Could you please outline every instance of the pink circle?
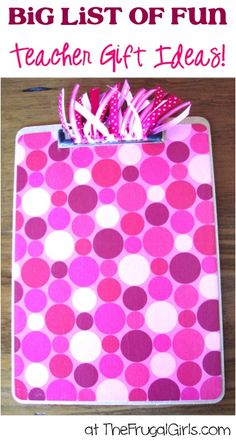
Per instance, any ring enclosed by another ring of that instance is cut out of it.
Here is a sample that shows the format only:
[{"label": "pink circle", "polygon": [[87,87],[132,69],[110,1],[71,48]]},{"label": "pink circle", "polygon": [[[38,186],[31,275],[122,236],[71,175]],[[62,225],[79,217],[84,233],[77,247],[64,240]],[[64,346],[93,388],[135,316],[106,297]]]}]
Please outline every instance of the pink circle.
[{"label": "pink circle", "polygon": [[209,257],[205,257],[202,262],[202,266],[203,270],[207,273],[215,273],[217,270],[217,261],[216,257],[210,256]]},{"label": "pink circle", "polygon": [[51,268],[52,275],[56,278],[61,278],[65,277],[68,271],[67,265],[63,262],[62,261],[58,261],[53,264]]},{"label": "pink circle", "polygon": [[22,358],[17,355],[15,355],[14,358],[14,363],[15,377],[20,376],[24,369],[24,363],[22,359]]},{"label": "pink circle", "polygon": [[87,255],[91,251],[92,245],[91,247],[91,242],[87,239],[80,239],[76,242],[75,247],[75,249],[78,254],[83,255]]},{"label": "pink circle", "polygon": [[24,134],[23,136],[23,140],[26,145],[30,148],[35,150],[40,149],[47,145],[49,142],[51,138],[51,132],[41,132],[39,133],[32,133]]},{"label": "pink circle", "polygon": [[93,154],[92,150],[88,147],[78,147],[80,148],[73,149],[71,158],[74,165],[75,165],[78,167],[86,168],[93,160]]},{"label": "pink circle", "polygon": [[103,301],[110,302],[115,300],[120,296],[121,292],[121,287],[119,282],[115,279],[110,278],[106,278],[101,280],[98,285],[97,290],[99,296]]},{"label": "pink circle", "polygon": [[66,163],[60,162],[56,163],[54,163],[48,167],[45,176],[46,181],[49,187],[53,188],[51,189],[61,190],[67,187],[71,182],[73,178],[73,171],[71,167],[71,166]]},{"label": "pink circle", "polygon": [[201,368],[197,363],[189,361],[190,362],[185,362],[179,366],[177,373],[177,376],[180,382],[186,386],[192,386],[198,383],[202,377],[202,373]]},{"label": "pink circle", "polygon": [[87,363],[83,363],[78,366],[77,367],[74,372],[74,377],[77,384],[83,387],[90,387],[97,383],[98,377],[98,373],[96,368],[91,364]]},{"label": "pink circle", "polygon": [[211,400],[219,398],[222,392],[222,378],[219,376],[215,376],[210,378],[209,378],[202,384],[200,392],[201,399],[210,400]]},{"label": "pink circle", "polygon": [[45,400],[45,394],[43,390],[43,389],[38,388],[34,388],[30,390],[29,394],[29,398],[30,402],[32,400],[38,400],[40,401]]},{"label": "pink circle", "polygon": [[67,338],[63,336],[57,336],[53,339],[52,344],[52,346],[55,352],[62,353],[66,352],[68,350],[69,346],[69,342]]},{"label": "pink circle", "polygon": [[197,193],[200,199],[207,200],[211,199],[213,195],[212,192],[213,194],[212,186],[209,184],[202,184],[198,187],[197,192]]},{"label": "pink circle", "polygon": [[137,168],[131,165],[124,168],[122,172],[122,175],[125,180],[129,182],[134,181],[138,178],[139,174],[139,172]]},{"label": "pink circle", "polygon": [[114,275],[117,271],[117,266],[115,262],[111,260],[106,260],[101,263],[100,270],[103,275],[107,277],[110,277]]},{"label": "pink circle", "polygon": [[167,161],[161,158],[157,157],[152,157],[145,159],[142,163],[140,168],[140,172],[141,176],[145,182],[146,182],[153,185],[158,184],[160,184],[167,180],[170,171],[169,170],[169,166]]},{"label": "pink circle", "polygon": [[22,349],[23,353],[28,360],[35,362],[39,362],[46,359],[48,356],[51,350],[51,344],[49,339],[47,335],[41,332],[35,331],[27,334],[24,338],[22,342]]},{"label": "pink circle", "polygon": [[121,373],[123,369],[123,364],[122,359],[118,356],[114,354],[110,354],[102,357],[100,361],[99,366],[101,372],[105,377],[110,378],[114,378],[118,377]]},{"label": "pink circle", "polygon": [[14,284],[14,302],[16,303],[20,301],[23,296],[23,288],[21,284],[19,282],[15,281]]},{"label": "pink circle", "polygon": [[26,170],[22,167],[18,165],[17,167],[16,178],[16,191],[19,192],[26,186],[28,180],[28,176]]},{"label": "pink circle", "polygon": [[187,387],[183,389],[181,393],[181,399],[185,401],[199,400],[199,393],[197,389],[192,387]]},{"label": "pink circle", "polygon": [[127,317],[127,322],[128,326],[132,329],[139,329],[142,327],[144,323],[144,319],[143,314],[137,311],[133,311],[132,313],[131,311]]},{"label": "pink circle", "polygon": [[27,246],[24,237],[17,233],[15,236],[15,260],[17,261],[19,260],[25,255]]},{"label": "pink circle", "polygon": [[103,229],[99,231],[98,232],[95,236],[93,242],[93,247],[95,252],[98,256],[103,258],[106,259],[111,259],[119,255],[121,252],[123,248],[123,239],[121,235],[117,230],[107,228],[109,229]]},{"label": "pink circle", "polygon": [[59,355],[55,355],[50,361],[49,367],[51,372],[55,377],[60,378],[64,378],[70,375],[71,371],[72,373],[73,365],[71,360],[68,356],[60,354]]},{"label": "pink circle", "polygon": [[214,299],[213,299],[203,302],[199,307],[197,313],[198,322],[202,328],[208,331],[218,331],[220,326],[219,319],[219,304],[218,300]]},{"label": "pink circle", "polygon": [[72,230],[75,235],[82,237],[86,237],[90,235],[93,232],[94,228],[94,222],[92,218],[89,215],[83,214],[78,216],[73,220],[72,226]]},{"label": "pink circle", "polygon": [[28,394],[27,389],[23,382],[17,379],[15,381],[15,393],[16,397],[20,399],[21,400],[27,400]]},{"label": "pink circle", "polygon": [[25,297],[24,301],[27,308],[28,309],[33,312],[38,312],[42,310],[43,310],[47,303],[47,298],[44,292],[38,289],[29,290]]},{"label": "pink circle", "polygon": [[145,391],[141,389],[134,389],[130,391],[129,396],[129,400],[132,401],[146,401],[147,399],[147,395]]},{"label": "pink circle", "polygon": [[20,333],[25,327],[27,319],[26,320],[26,315],[24,311],[20,306],[16,305],[15,307],[14,314],[14,329],[16,334]]},{"label": "pink circle", "polygon": [[64,379],[57,379],[49,384],[47,391],[46,396],[48,400],[57,401],[76,401],[77,397],[77,393],[76,389],[73,384],[69,381]]},{"label": "pink circle", "polygon": [[71,288],[68,282],[67,281],[62,279],[63,280],[58,279],[60,280],[55,280],[50,284],[48,289],[48,293],[50,297],[54,302],[61,303],[66,301],[70,296],[71,292]]},{"label": "pink circle", "polygon": [[124,327],[126,318],[123,309],[119,305],[111,303],[107,303],[100,306],[97,310],[94,317],[95,323],[98,329],[102,332],[106,334],[114,334],[120,331]]},{"label": "pink circle", "polygon": [[90,314],[86,312],[83,312],[77,316],[76,321],[77,326],[81,329],[86,330],[90,329],[93,325],[93,318]]},{"label": "pink circle", "polygon": [[123,296],[123,302],[125,306],[129,309],[133,311],[136,311],[142,309],[145,305],[147,301],[147,297],[146,293],[143,288],[142,288],[138,286],[130,286],[124,291]]},{"label": "pink circle", "polygon": [[16,191],[18,192],[20,191],[26,186],[28,178],[26,170],[22,167],[21,166],[17,166],[16,183]]},{"label": "pink circle", "polygon": [[157,275],[161,275],[165,273],[168,269],[168,265],[167,261],[162,258],[157,258],[153,260],[151,264],[151,269],[153,273]]},{"label": "pink circle", "polygon": [[56,304],[58,305],[51,306],[48,310],[45,317],[45,322],[47,327],[52,333],[60,335],[66,334],[71,331],[74,326],[75,322],[75,316],[73,311],[69,306],[61,304]]},{"label": "pink circle", "polygon": [[99,268],[97,263],[95,260],[88,256],[81,256],[72,261],[72,262],[69,269],[69,275],[72,281],[78,286],[85,287],[89,286],[94,283],[97,279],[99,274]]},{"label": "pink circle", "polygon": [[117,351],[119,347],[119,341],[116,336],[111,335],[109,335],[105,337],[104,338],[102,341],[102,346],[105,351],[109,353],[112,353]]},{"label": "pink circle", "polygon": [[151,156],[159,155],[164,149],[164,143],[158,143],[154,144],[150,143],[152,144],[144,144],[142,145],[143,151],[147,154]]},{"label": "pink circle", "polygon": [[31,239],[35,239],[34,240],[42,238],[45,235],[47,228],[46,222],[41,218],[39,217],[32,217],[34,218],[30,218],[26,223],[25,228],[25,232],[27,236]]},{"label": "pink circle", "polygon": [[29,255],[33,257],[37,257],[41,255],[43,252],[43,248],[44,250],[43,244],[39,241],[33,241],[29,243],[28,247],[28,251]]},{"label": "pink circle", "polygon": [[39,151],[34,151],[28,154],[26,161],[27,167],[31,169],[30,170],[36,171],[40,170],[45,167],[45,166],[47,162],[47,158],[46,154],[42,151],[41,151],[37,150]]},{"label": "pink circle", "polygon": [[182,308],[187,308],[185,309],[191,308],[195,306],[198,300],[198,291],[193,286],[189,285],[180,285],[176,290],[174,296],[174,297],[176,304]]},{"label": "pink circle", "polygon": [[28,177],[26,171],[23,167],[19,166],[17,166],[16,184],[16,191],[18,192],[22,190],[26,185],[28,180]]},{"label": "pink circle", "polygon": [[192,282],[198,278],[201,271],[201,267],[199,259],[193,254],[189,253],[179,253],[173,257],[170,263],[169,270],[171,275],[177,282],[185,284]]},{"label": "pink circle", "polygon": [[154,340],[154,347],[160,352],[164,352],[168,351],[171,346],[171,341],[169,336],[165,334],[160,334],[156,336]]},{"label": "pink circle", "polygon": [[186,143],[179,141],[175,141],[170,143],[167,149],[167,155],[169,159],[173,162],[177,163],[181,163],[187,160],[190,154],[188,146]]},{"label": "pink circle", "polygon": [[168,278],[164,277],[155,277],[149,282],[148,289],[149,293],[154,299],[159,300],[164,300],[168,298],[171,295],[172,291],[172,286],[171,282]]},{"label": "pink circle", "polygon": [[160,257],[167,255],[171,250],[173,246],[174,241],[170,231],[163,227],[153,227],[146,232],[143,238],[143,245],[145,249],[151,256]]},{"label": "pink circle", "polygon": [[70,149],[68,148],[60,148],[57,141],[56,141],[52,143],[51,144],[48,150],[48,151],[50,158],[54,161],[62,161],[66,159],[69,155],[70,153]]},{"label": "pink circle", "polygon": [[21,344],[20,340],[18,339],[20,338],[14,337],[14,352],[18,352],[20,348]]},{"label": "pink circle", "polygon": [[202,124],[193,124],[192,127],[195,131],[200,132],[206,131],[206,126]]},{"label": "pink circle", "polygon": [[132,183],[127,183],[121,186],[118,191],[117,196],[117,200],[120,206],[125,210],[130,211],[134,211],[138,210],[143,207],[144,204],[146,200],[146,193],[144,189],[140,184],[134,183],[130,182]]},{"label": "pink circle", "polygon": [[201,334],[197,331],[193,329],[185,329],[178,332],[175,336],[173,340],[173,348],[176,355],[180,358],[184,360],[192,360],[200,356],[204,348],[204,340]]},{"label": "pink circle", "polygon": [[203,154],[208,152],[209,151],[209,147],[208,134],[206,133],[197,133],[191,137],[190,143],[191,147],[196,153]]},{"label": "pink circle", "polygon": [[94,392],[90,389],[81,389],[79,392],[78,399],[79,397],[79,401],[94,401],[96,400],[96,396]]},{"label": "pink circle", "polygon": [[196,321],[196,317],[193,311],[189,310],[185,310],[181,312],[180,313],[178,319],[181,326],[186,327],[192,327]]},{"label": "pink circle", "polygon": [[99,200],[103,203],[105,204],[109,204],[113,202],[115,198],[115,192],[110,188],[103,188],[99,193]]},{"label": "pink circle", "polygon": [[151,338],[147,333],[141,330],[131,330],[123,335],[121,342],[121,351],[125,358],[133,362],[140,362],[147,359],[150,355],[153,347]]},{"label": "pink circle", "polygon": [[95,151],[96,153],[99,157],[106,158],[110,157],[114,155],[118,147],[109,145],[110,146],[99,146],[95,147]]},{"label": "pink circle", "polygon": [[50,274],[50,270],[48,265],[47,262],[40,258],[32,258],[25,262],[22,268],[21,272],[22,278],[26,285],[27,285],[33,288],[37,288],[42,286],[48,281]]},{"label": "pink circle", "polygon": [[184,179],[187,175],[188,171],[186,166],[182,164],[175,164],[171,169],[171,175],[176,179]]},{"label": "pink circle", "polygon": [[60,207],[62,208],[56,208],[52,209],[48,216],[48,221],[51,227],[56,230],[61,230],[67,227],[70,221],[70,215],[67,209]]},{"label": "pink circle", "polygon": [[142,216],[140,214],[131,212],[124,215],[121,220],[121,227],[124,232],[129,235],[136,235],[140,233],[143,230],[144,226],[144,220]]},{"label": "pink circle", "polygon": [[149,371],[147,367],[144,364],[140,363],[131,363],[127,368],[125,372],[125,377],[129,385],[136,387],[139,387],[143,386],[148,382],[149,378]]},{"label": "pink circle", "polygon": [[22,226],[24,222],[24,218],[22,214],[20,213],[22,212],[16,211],[16,231],[18,231]]},{"label": "pink circle", "polygon": [[79,386],[86,387],[90,387],[97,383],[98,378],[98,374],[97,369],[91,364],[87,363],[83,363],[76,367],[76,368],[74,372],[74,377],[76,382]]},{"label": "pink circle", "polygon": [[60,206],[64,205],[67,199],[67,198],[66,194],[62,191],[57,191],[52,194],[51,199],[52,203],[56,206]]},{"label": "pink circle", "polygon": [[93,166],[92,173],[93,178],[96,184],[103,187],[109,187],[114,185],[119,181],[121,174],[121,170],[119,164],[113,160],[109,159],[104,159],[99,161]]},{"label": "pink circle", "polygon": [[140,239],[136,237],[130,237],[126,239],[125,244],[125,249],[130,253],[137,253],[142,247],[142,243]]},{"label": "pink circle", "polygon": [[166,191],[166,198],[169,204],[173,207],[177,209],[184,209],[188,208],[193,205],[194,202],[196,198],[196,193],[194,188],[189,182],[183,181],[179,180],[181,181],[172,182],[168,187]]},{"label": "pink circle", "polygon": [[195,213],[198,220],[202,223],[207,223],[205,224],[213,223],[214,221],[214,207],[212,202],[210,201],[202,201],[196,206]]},{"label": "pink circle", "polygon": [[181,211],[176,211],[171,218],[171,225],[174,230],[179,233],[182,234],[189,232],[193,228],[194,224],[194,219],[190,212],[179,210]]},{"label": "pink circle", "polygon": [[39,187],[43,184],[44,180],[44,177],[42,173],[38,172],[33,172],[35,173],[31,173],[29,177],[29,184],[33,187]]},{"label": "pink circle", "polygon": [[154,203],[152,204],[151,204],[147,207],[145,212],[145,216],[148,222],[153,225],[158,226],[165,224],[167,221],[169,216],[169,212],[167,208],[164,204],[160,203]]},{"label": "pink circle", "polygon": [[212,225],[206,225],[197,229],[194,235],[193,241],[196,248],[200,253],[207,255],[212,255],[216,253],[215,231],[215,227]]}]

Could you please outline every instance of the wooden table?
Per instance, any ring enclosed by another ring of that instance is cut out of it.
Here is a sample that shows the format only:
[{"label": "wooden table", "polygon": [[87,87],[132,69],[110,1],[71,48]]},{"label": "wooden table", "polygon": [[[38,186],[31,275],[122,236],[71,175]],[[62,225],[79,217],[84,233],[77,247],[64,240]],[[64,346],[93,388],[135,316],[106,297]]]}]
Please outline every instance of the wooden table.
[{"label": "wooden table", "polygon": [[[88,406],[22,405],[14,401],[11,395],[10,377],[11,365],[10,357],[11,335],[10,301],[12,214],[14,144],[16,132],[24,126],[49,124],[58,122],[57,111],[57,97],[60,89],[64,86],[69,93],[76,79],[2,79],[2,175],[3,179],[2,192],[3,201],[2,208],[2,382],[2,414],[16,414],[21,415],[38,413],[75,415],[73,414],[154,414],[180,415],[187,414],[234,414],[234,184],[234,79],[160,79],[159,83],[168,90],[187,100],[192,99],[192,106],[191,115],[206,117],[211,124],[218,210],[222,280],[225,358],[226,395],[220,403],[213,405],[163,407],[147,406]],[[104,88],[106,84],[113,84],[118,80],[107,79],[85,79],[79,80],[83,91],[96,85]],[[130,79],[133,90],[142,87],[152,87],[157,83],[157,79]],[[26,93],[22,90],[33,86],[46,86],[52,89],[47,91]]]}]

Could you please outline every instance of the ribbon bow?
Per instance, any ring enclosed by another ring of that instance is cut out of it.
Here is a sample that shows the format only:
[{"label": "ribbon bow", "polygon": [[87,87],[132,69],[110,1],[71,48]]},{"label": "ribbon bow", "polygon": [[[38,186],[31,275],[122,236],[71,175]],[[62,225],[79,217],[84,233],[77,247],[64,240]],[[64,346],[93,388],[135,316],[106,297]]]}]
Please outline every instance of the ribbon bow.
[{"label": "ribbon bow", "polygon": [[83,143],[92,143],[130,141],[146,141],[151,137],[175,125],[188,116],[191,106],[191,101],[183,102],[180,98],[165,91],[159,85],[154,89],[147,90],[142,88],[133,96],[130,90],[130,85],[126,79],[123,85],[117,84],[113,87],[109,87],[105,93],[101,93],[99,88],[92,88],[89,93],[78,96],[80,85],[75,85],[70,98],[69,111],[69,123],[67,120],[64,99],[64,89],[62,89],[58,99],[58,111],[62,127],[67,136],[72,139],[74,143],[78,144]]}]

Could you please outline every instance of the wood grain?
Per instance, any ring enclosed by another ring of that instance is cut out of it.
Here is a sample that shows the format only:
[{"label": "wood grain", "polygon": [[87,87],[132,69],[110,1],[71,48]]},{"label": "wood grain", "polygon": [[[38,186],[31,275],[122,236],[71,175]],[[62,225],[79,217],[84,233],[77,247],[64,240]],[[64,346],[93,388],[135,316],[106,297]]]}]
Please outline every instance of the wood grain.
[{"label": "wood grain", "polygon": [[[218,213],[222,280],[225,364],[226,391],[224,399],[220,403],[213,405],[163,407],[147,406],[87,406],[23,405],[15,402],[11,395],[11,361],[10,357],[11,341],[11,322],[10,318],[11,294],[10,290],[11,276],[11,248],[14,146],[16,132],[21,128],[27,126],[57,123],[57,98],[59,91],[64,86],[68,94],[77,79],[16,79],[2,79],[2,259],[2,414],[11,415],[31,415],[37,413],[68,415],[89,414],[107,414],[111,415],[120,414],[160,415],[207,414],[234,414],[234,235],[234,79],[130,79],[133,90],[143,87],[153,87],[158,81],[163,87],[184,99],[192,99],[192,106],[191,115],[206,117],[211,124]],[[103,88],[108,84],[113,84],[118,80],[106,78],[96,79],[80,79],[82,92],[95,85]],[[53,88],[49,91],[25,93],[23,89],[35,86],[45,86]]]}]

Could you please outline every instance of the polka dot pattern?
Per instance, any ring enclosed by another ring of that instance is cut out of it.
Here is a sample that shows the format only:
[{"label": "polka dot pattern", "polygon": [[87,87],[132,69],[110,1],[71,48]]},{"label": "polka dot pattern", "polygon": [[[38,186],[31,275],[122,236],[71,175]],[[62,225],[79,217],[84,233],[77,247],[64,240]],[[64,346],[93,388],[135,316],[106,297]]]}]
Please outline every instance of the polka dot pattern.
[{"label": "polka dot pattern", "polygon": [[66,149],[58,149],[56,133],[24,134],[17,142],[17,190],[14,278],[15,396],[21,401],[54,402],[154,402],[214,400],[222,394],[222,373],[215,225],[214,205],[207,129],[203,124],[181,124],[166,133],[165,143],[120,145]]}]

